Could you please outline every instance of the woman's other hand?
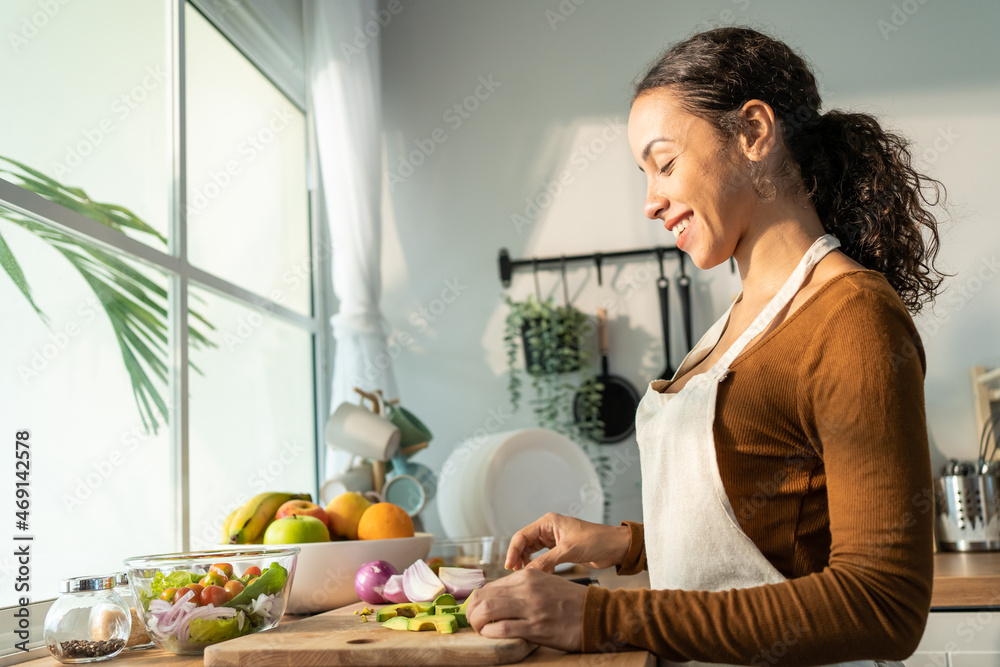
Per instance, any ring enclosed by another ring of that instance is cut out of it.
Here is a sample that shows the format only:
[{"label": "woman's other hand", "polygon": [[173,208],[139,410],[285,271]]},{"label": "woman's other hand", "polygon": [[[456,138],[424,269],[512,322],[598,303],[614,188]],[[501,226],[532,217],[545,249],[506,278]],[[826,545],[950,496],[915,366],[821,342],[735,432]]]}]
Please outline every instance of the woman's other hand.
[{"label": "woman's other hand", "polygon": [[[596,570],[618,565],[624,560],[630,546],[631,532],[627,526],[610,526],[586,522],[575,518],[549,513],[521,530],[513,536],[506,557],[505,568],[515,570],[526,568],[537,569],[551,573],[556,565],[566,562],[580,563]],[[549,548],[548,552],[533,560],[530,555],[544,548]]]},{"label": "woman's other hand", "polygon": [[492,638],[522,638],[535,643],[565,651],[580,651],[582,646],[582,625],[584,601],[588,587],[533,569],[525,569],[502,578],[474,591],[468,602],[467,618],[471,626],[481,635]]}]

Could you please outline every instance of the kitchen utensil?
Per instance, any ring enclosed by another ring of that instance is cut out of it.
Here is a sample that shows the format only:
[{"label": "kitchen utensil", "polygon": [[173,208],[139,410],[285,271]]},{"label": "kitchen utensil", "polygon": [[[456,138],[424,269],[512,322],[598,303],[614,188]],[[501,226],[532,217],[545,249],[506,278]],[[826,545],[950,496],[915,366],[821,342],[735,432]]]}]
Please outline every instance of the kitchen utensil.
[{"label": "kitchen utensil", "polygon": [[325,441],[328,446],[354,454],[363,458],[384,461],[392,458],[399,449],[401,434],[400,429],[383,416],[371,412],[364,407],[345,402],[340,405],[328,419],[325,430]]},{"label": "kitchen utensil", "polygon": [[376,560],[386,560],[401,573],[407,567],[419,559],[426,559],[434,540],[431,533],[418,532],[412,537],[375,540],[347,540],[300,544],[295,545],[301,550],[297,560],[295,576],[287,604],[286,614],[308,614],[329,611],[359,601],[354,585],[355,574],[361,565]]},{"label": "kitchen utensil", "polygon": [[683,253],[679,253],[680,275],[677,280],[677,284],[680,298],[685,338],[685,351],[691,351],[693,344],[690,286],[691,283],[690,278],[685,271],[685,261]]},{"label": "kitchen utensil", "polygon": [[482,477],[482,504],[489,535],[512,535],[549,511],[592,522],[600,522],[603,515],[604,496],[600,479],[590,460],[580,447],[564,436],[544,429],[529,429],[511,434],[492,449]]},{"label": "kitchen utensil", "polygon": [[663,257],[663,252],[659,250],[658,254],[660,274],[657,284],[660,308],[662,333],[665,353],[665,367],[660,375],[660,379],[671,380],[677,371],[671,366],[670,356],[670,352],[669,291],[669,281],[664,274]]},{"label": "kitchen utensil", "polygon": [[340,494],[347,492],[357,492],[364,493],[374,490],[373,481],[373,468],[371,462],[361,460],[356,457],[355,464],[349,469],[325,481],[321,487],[320,494],[320,501],[324,506]]},{"label": "kitchen utensil", "polygon": [[439,558],[445,567],[469,567],[483,570],[487,580],[499,578],[506,574],[504,567],[507,549],[510,541],[508,537],[493,536],[472,537],[435,541],[429,554],[429,559]]},{"label": "kitchen utensil", "polygon": [[60,595],[48,610],[44,619],[43,638],[51,655],[61,662],[94,662],[112,659],[124,649],[131,632],[131,614],[128,606],[115,589],[118,584],[119,575],[112,574],[98,577],[81,577],[61,581],[59,588]]},{"label": "kitchen utensil", "polygon": [[371,616],[366,624],[353,612],[363,608],[363,602],[349,607],[280,626],[264,635],[242,637],[210,647],[205,653],[204,667],[227,667],[233,665],[352,665],[360,666],[391,665],[476,665],[507,664],[521,661],[537,647],[522,639],[493,639],[485,637],[466,627],[454,633],[392,631],[384,628]]},{"label": "kitchen utensil", "polygon": [[945,475],[936,481],[936,532],[941,549],[949,551],[1000,551],[1000,488],[995,474],[972,474],[968,475]]},{"label": "kitchen utensil", "polygon": [[399,445],[400,449],[407,448],[423,443],[428,443],[433,437],[429,428],[409,410],[399,405],[389,405],[387,414],[389,421],[399,428],[401,433]]},{"label": "kitchen utensil", "polygon": [[[635,415],[639,402],[639,396],[635,388],[624,378],[610,374],[608,358],[609,349],[606,310],[600,308],[597,314],[598,336],[601,355],[602,374],[593,380],[603,385],[599,417],[604,425],[601,432],[587,434],[596,442],[604,444],[620,442],[631,435],[635,428]],[[578,422],[583,422],[585,414],[584,409],[585,402],[582,394],[578,393],[574,402],[574,416]]]},{"label": "kitchen utensil", "polygon": [[396,476],[401,475],[408,475],[416,479],[424,489],[427,502],[431,501],[436,495],[437,485],[437,477],[433,471],[427,466],[421,463],[409,460],[400,452],[392,459],[392,469],[386,479],[390,480]]},{"label": "kitchen utensil", "polygon": [[398,474],[387,479],[383,489],[383,495],[386,501],[401,507],[411,517],[416,516],[424,507],[427,501],[427,494],[423,485],[413,476],[406,474]]}]

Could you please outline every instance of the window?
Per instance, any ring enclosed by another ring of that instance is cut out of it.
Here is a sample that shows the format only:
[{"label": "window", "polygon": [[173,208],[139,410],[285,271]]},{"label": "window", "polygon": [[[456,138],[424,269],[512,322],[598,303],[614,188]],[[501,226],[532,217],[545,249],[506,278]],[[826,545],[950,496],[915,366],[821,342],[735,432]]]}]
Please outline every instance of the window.
[{"label": "window", "polygon": [[[12,0],[0,7],[0,23],[12,29],[0,51],[0,78],[8,100],[0,133],[0,350],[0,439],[12,448],[15,431],[31,430],[30,534],[34,535],[30,598],[34,601],[55,597],[58,579],[120,570],[122,558],[149,553],[203,548],[218,543],[222,519],[236,504],[262,490],[317,491],[317,417],[325,392],[316,376],[325,359],[315,225],[310,217],[307,171],[310,155],[305,113],[195,8],[178,0],[89,0],[85,4]],[[0,556],[0,608],[16,604],[14,559]],[[7,456],[7,487],[13,497],[14,457]]]}]

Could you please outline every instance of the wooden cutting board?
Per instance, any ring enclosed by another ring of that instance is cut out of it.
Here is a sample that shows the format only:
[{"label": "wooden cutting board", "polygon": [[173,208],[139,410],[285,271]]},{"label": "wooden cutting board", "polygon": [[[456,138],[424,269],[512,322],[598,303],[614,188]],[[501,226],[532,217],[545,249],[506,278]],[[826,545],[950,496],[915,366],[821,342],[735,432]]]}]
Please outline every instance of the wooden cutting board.
[{"label": "wooden cutting board", "polygon": [[363,607],[361,603],[280,626],[268,631],[235,639],[207,647],[203,663],[207,667],[320,667],[340,665],[370,666],[381,665],[498,665],[521,661],[535,649],[536,645],[521,639],[496,640],[483,637],[470,628],[463,628],[451,635],[429,631],[415,632],[385,629],[371,615],[367,624],[352,612]]}]

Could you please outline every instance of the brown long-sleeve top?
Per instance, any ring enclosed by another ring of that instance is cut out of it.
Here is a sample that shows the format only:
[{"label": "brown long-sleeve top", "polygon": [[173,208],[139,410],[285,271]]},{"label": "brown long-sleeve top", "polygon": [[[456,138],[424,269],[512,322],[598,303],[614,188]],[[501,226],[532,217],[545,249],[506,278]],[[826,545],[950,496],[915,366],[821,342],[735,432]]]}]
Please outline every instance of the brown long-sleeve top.
[{"label": "brown long-sleeve top", "polygon": [[[583,651],[606,652],[629,646],[645,648],[666,659],[762,665],[819,665],[859,659],[904,659],[919,643],[929,611],[933,571],[932,484],[923,391],[926,360],[916,328],[897,294],[879,272],[858,269],[832,278],[765,338],[735,359],[726,381],[719,385],[714,431],[720,476],[743,531],[788,581],[749,588],[715,592],[676,590],[609,590],[590,586],[584,604]],[[644,543],[642,525],[629,522],[632,546],[617,571],[628,575],[645,569],[645,552],[658,546]]]}]

